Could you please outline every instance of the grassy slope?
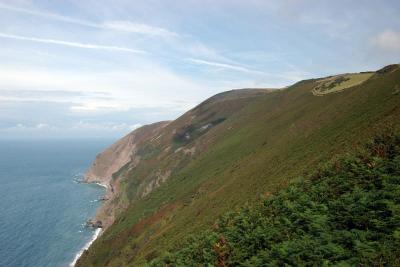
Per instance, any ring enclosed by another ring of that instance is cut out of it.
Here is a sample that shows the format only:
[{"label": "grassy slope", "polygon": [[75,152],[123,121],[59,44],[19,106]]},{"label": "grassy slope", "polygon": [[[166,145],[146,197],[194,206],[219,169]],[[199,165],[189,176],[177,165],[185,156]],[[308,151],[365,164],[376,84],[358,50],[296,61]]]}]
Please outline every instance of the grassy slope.
[{"label": "grassy slope", "polygon": [[[365,73],[359,73],[339,75],[327,78],[320,80],[318,85],[313,89],[313,93],[320,96],[331,93],[338,92],[362,83],[374,75],[374,72],[369,72]],[[340,83],[336,81],[341,80]]]},{"label": "grassy slope", "polygon": [[381,135],[377,136],[359,153],[349,155],[324,165],[313,174],[300,183],[292,183],[286,188],[252,206],[248,206],[237,212],[230,212],[223,215],[213,228],[190,236],[179,248],[163,255],[152,262],[151,266],[362,266],[400,266],[400,135],[384,131]]},{"label": "grassy slope", "polygon": [[329,94],[322,97],[316,97],[309,91],[316,86],[316,80],[302,81],[287,89],[273,92],[261,97],[210,130],[196,140],[197,146],[203,149],[183,166],[175,171],[163,185],[144,198],[133,202],[127,210],[94,244],[79,262],[78,266],[106,266],[140,265],[156,256],[161,252],[172,247],[190,233],[210,227],[220,214],[239,206],[256,201],[262,195],[267,195],[285,185],[293,178],[313,169],[316,164],[331,158],[333,154],[350,150],[385,125],[392,124],[398,127],[400,115],[400,94],[393,94],[400,81],[400,68],[393,71],[377,75],[360,85],[337,94]]}]

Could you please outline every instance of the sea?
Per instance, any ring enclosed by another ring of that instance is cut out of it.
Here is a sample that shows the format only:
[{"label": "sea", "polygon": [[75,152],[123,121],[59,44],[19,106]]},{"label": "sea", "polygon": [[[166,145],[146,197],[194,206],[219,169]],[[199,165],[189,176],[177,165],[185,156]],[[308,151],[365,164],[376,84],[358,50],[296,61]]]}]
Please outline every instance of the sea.
[{"label": "sea", "polygon": [[72,139],[70,140],[0,140],[0,267],[7,267],[58,267],[71,266],[83,249],[87,247],[98,231],[86,227],[85,222],[94,215],[101,202],[99,200],[105,192],[104,188],[98,185],[81,183],[84,174],[97,154],[111,144],[115,140],[105,139]]}]

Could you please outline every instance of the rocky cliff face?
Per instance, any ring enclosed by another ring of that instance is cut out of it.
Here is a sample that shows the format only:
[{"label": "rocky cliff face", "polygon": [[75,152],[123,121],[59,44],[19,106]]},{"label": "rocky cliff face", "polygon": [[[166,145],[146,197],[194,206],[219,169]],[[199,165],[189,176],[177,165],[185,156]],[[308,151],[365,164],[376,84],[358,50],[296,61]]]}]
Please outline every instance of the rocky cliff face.
[{"label": "rocky cliff face", "polygon": [[[146,159],[155,155],[160,159],[164,156],[169,157],[180,152],[187,154],[193,155],[197,148],[192,144],[195,139],[226,119],[249,102],[271,91],[267,89],[240,89],[218,94],[186,113],[176,120],[172,122],[160,122],[144,126],[137,129],[124,137],[99,154],[86,174],[85,179],[86,182],[99,183],[111,188],[117,179],[112,178],[123,169],[127,172],[137,166],[142,159]],[[138,196],[142,197],[151,192],[153,188],[164,182],[171,172],[171,166],[165,170],[156,170],[154,165],[149,175],[150,179],[142,179],[147,181],[142,181],[139,186]]]},{"label": "rocky cliff face", "polygon": [[168,122],[159,122],[141,127],[135,130],[116,142],[98,155],[90,168],[85,175],[85,181],[91,183],[97,182],[110,187],[113,175],[122,169],[127,163],[134,164],[140,160],[140,156],[137,155],[139,144],[156,133],[168,124]]},{"label": "rocky cliff face", "polygon": [[87,172],[85,176],[85,182],[97,182],[101,183],[105,185],[109,185],[112,175],[116,172],[123,166],[130,161],[131,158],[134,153],[135,145],[134,139],[135,135],[135,132],[132,132],[109,147],[98,155],[90,168]]},{"label": "rocky cliff face", "polygon": [[107,187],[106,193],[103,199],[105,202],[97,212],[96,217],[90,221],[98,221],[102,223],[102,227],[106,228],[111,225],[118,211],[124,209],[127,204],[121,200],[121,197],[120,183],[124,173],[124,169],[128,170],[133,168],[141,161],[140,148],[143,143],[157,135],[169,122],[167,121],[163,121],[138,128],[113,144],[98,155],[92,165],[86,173],[85,176],[85,182],[92,183],[99,183]]},{"label": "rocky cliff face", "polygon": [[214,128],[251,102],[271,91],[267,89],[241,89],[218,94],[199,105],[172,122],[159,122],[141,127],[121,139],[99,154],[85,176],[85,181],[91,183],[99,183],[107,187],[106,194],[104,198],[105,202],[91,221],[101,221],[104,229],[113,223],[115,217],[122,211],[126,209],[129,203],[145,197],[168,180],[171,175],[185,166],[200,152],[208,147],[207,143],[196,142],[200,137]]}]

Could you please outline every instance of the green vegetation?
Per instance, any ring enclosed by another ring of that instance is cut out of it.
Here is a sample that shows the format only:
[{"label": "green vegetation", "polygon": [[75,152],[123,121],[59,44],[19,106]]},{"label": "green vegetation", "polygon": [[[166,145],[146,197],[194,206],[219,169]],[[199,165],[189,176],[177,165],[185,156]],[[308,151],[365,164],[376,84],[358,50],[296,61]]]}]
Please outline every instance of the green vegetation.
[{"label": "green vegetation", "polygon": [[171,252],[153,261],[151,266],[329,266],[333,265],[348,266],[399,266],[400,262],[400,135],[386,134],[375,138],[367,147],[363,153],[344,157],[320,169],[313,175],[300,183],[291,184],[285,189],[254,206],[224,215],[212,229],[190,237]]},{"label": "green vegetation", "polygon": [[[173,122],[163,129],[162,136],[153,138],[143,145],[155,151],[128,171],[121,183],[121,189],[126,197],[127,207],[116,219],[113,225],[104,232],[78,262],[77,266],[142,266],[162,256],[167,251],[173,252],[173,261],[176,247],[191,234],[210,230],[219,217],[246,204],[250,207],[259,205],[260,199],[286,187],[306,172],[313,172],[320,163],[327,162],[337,155],[354,151],[384,127],[388,125],[396,131],[400,130],[400,94],[395,93],[400,83],[400,68],[396,65],[388,71],[375,73],[367,80],[340,93],[317,97],[311,92],[321,80],[305,80],[285,89],[254,95],[237,91],[229,92],[212,97]],[[189,125],[203,126],[219,118],[227,118],[187,143],[174,150],[174,135]],[[315,216],[317,211],[328,216],[330,210],[318,211],[321,206],[311,207],[306,204],[311,216],[321,225],[330,224],[329,218]],[[143,197],[141,193],[169,170],[171,175]],[[303,185],[276,197],[267,198],[267,202],[289,194],[301,195]],[[304,245],[316,244],[311,233],[308,240],[303,239]],[[293,231],[288,241],[298,239],[299,232]],[[249,217],[257,210],[261,212],[262,208],[249,208]],[[322,191],[323,180],[314,179]],[[235,256],[229,260],[240,259],[239,250]],[[210,236],[215,239],[203,243],[213,242],[221,236]],[[195,148],[193,155],[184,151]],[[320,203],[318,199],[310,199],[315,203]]]},{"label": "green vegetation", "polygon": [[329,77],[320,81],[318,86],[313,89],[313,93],[316,95],[322,95],[335,92],[339,92],[345,89],[358,85],[362,83],[373,76],[374,72],[365,72],[361,73],[351,74],[346,74],[337,76]]},{"label": "green vegetation", "polygon": [[322,83],[321,85],[316,88],[316,90],[318,90],[321,92],[328,91],[326,90],[331,90],[336,87],[338,87],[343,83],[350,80],[350,77],[340,76],[339,77],[335,77],[332,81],[326,83]]}]

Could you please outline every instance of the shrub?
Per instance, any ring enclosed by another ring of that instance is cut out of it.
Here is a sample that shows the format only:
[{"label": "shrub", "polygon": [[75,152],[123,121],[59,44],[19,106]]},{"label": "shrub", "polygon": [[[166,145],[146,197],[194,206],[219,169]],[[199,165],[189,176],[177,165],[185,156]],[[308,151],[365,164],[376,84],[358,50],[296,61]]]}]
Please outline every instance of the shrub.
[{"label": "shrub", "polygon": [[344,157],[320,168],[311,176],[299,183],[291,184],[285,189],[251,207],[242,208],[239,212],[235,212],[224,215],[213,229],[193,235],[173,250],[151,262],[151,266],[328,266],[332,265],[355,266],[399,266],[400,260],[400,135],[388,133],[374,138],[362,152]]}]

